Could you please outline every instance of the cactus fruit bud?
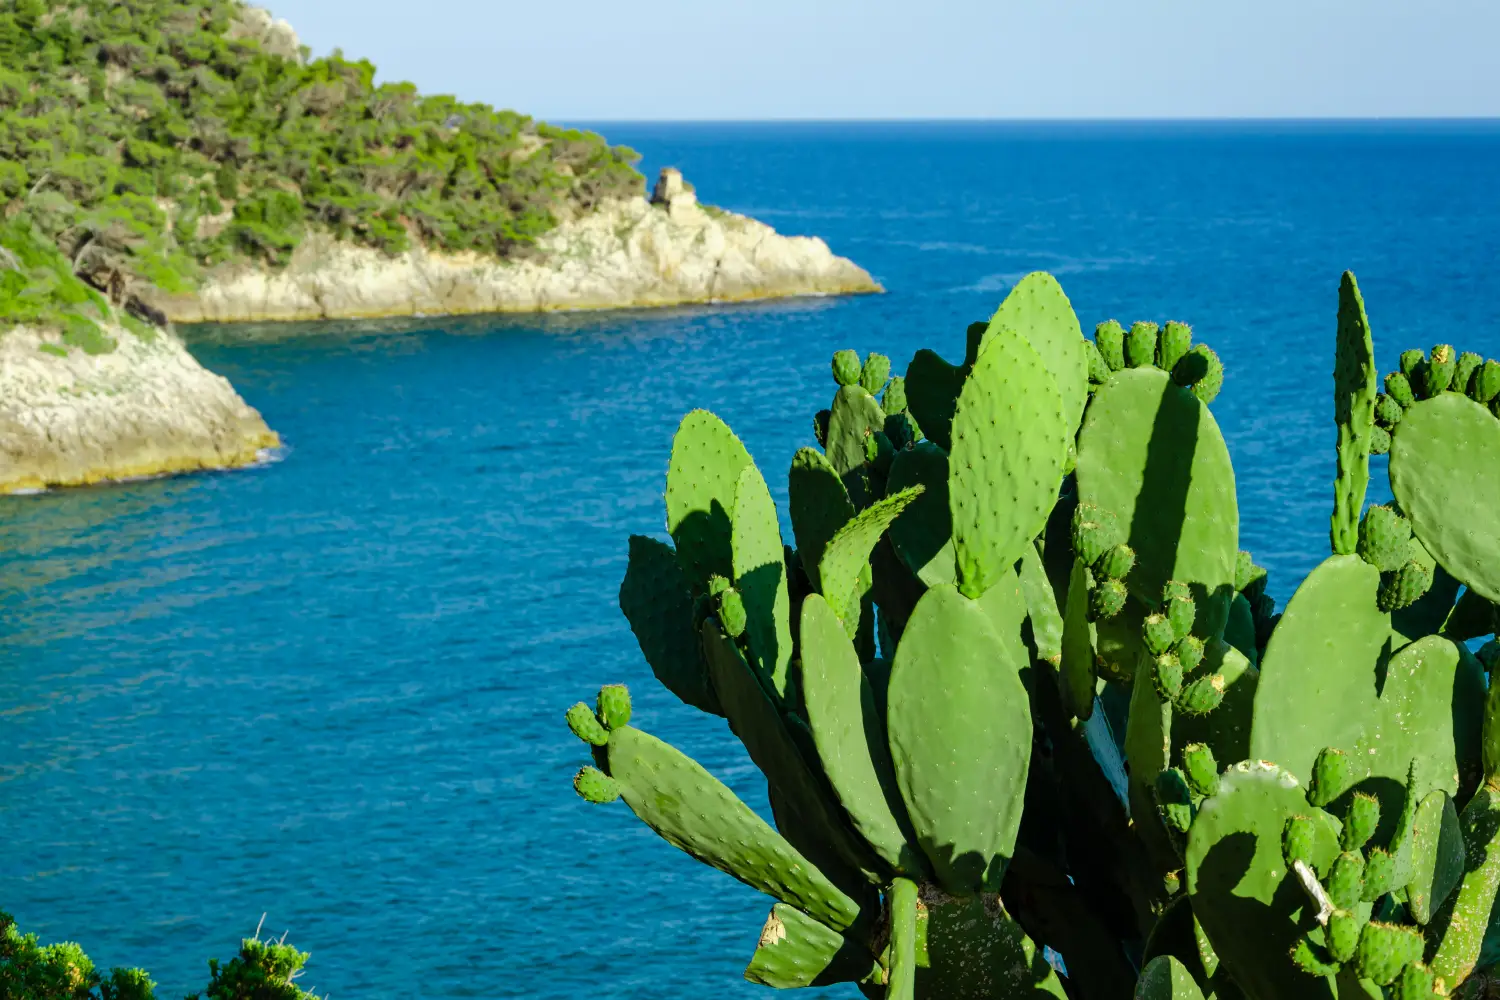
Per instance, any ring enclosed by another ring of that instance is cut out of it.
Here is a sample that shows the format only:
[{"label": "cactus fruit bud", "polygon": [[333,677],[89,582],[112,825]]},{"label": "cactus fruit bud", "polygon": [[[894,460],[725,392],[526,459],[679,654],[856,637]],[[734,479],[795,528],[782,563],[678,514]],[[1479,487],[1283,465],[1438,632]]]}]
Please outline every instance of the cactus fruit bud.
[{"label": "cactus fruit bud", "polygon": [[1289,869],[1299,862],[1312,867],[1316,838],[1316,828],[1311,817],[1298,815],[1288,819],[1283,829],[1282,840],[1282,852],[1284,861]]},{"label": "cactus fruit bud", "polygon": [[1189,585],[1180,581],[1168,580],[1163,587],[1163,595],[1162,600],[1164,604],[1169,602],[1174,598],[1192,599],[1192,591]]},{"label": "cactus fruit bud", "polygon": [[1088,503],[1080,503],[1074,511],[1071,530],[1071,538],[1075,554],[1085,565],[1091,565],[1107,550],[1120,540],[1120,533],[1116,517],[1112,512]]},{"label": "cactus fruit bud", "polygon": [[585,766],[578,771],[573,780],[573,786],[578,795],[589,802],[597,804],[607,804],[619,799],[620,790],[616,781],[595,767]]},{"label": "cactus fruit bud", "polygon": [[1190,634],[1195,620],[1196,611],[1194,601],[1190,598],[1178,597],[1174,596],[1166,602],[1167,617],[1171,625],[1174,636],[1178,639],[1182,639]]},{"label": "cactus fruit bud", "polygon": [[1176,895],[1181,890],[1181,870],[1166,872],[1163,877],[1163,890],[1166,896],[1171,897]]},{"label": "cactus fruit bud", "polygon": [[1379,426],[1371,427],[1370,446],[1370,453],[1374,455],[1381,455],[1389,453],[1391,446],[1391,438],[1388,430]]},{"label": "cactus fruit bud", "polygon": [[1395,981],[1391,994],[1391,1000],[1431,1000],[1436,994],[1434,973],[1420,962],[1414,961],[1405,966]]},{"label": "cactus fruit bud", "polygon": [[1201,796],[1211,796],[1217,792],[1219,783],[1219,774],[1216,761],[1211,750],[1206,744],[1192,743],[1183,748],[1183,766],[1189,785],[1195,793]]},{"label": "cactus fruit bud", "polygon": [[1414,928],[1371,921],[1366,925],[1358,943],[1354,959],[1355,970],[1361,978],[1368,979],[1380,986],[1391,985],[1408,964],[1419,962],[1423,955],[1423,938]]},{"label": "cactus fruit bud", "polygon": [[1183,684],[1183,670],[1180,662],[1172,653],[1164,653],[1155,657],[1152,664],[1152,678],[1153,686],[1158,696],[1163,702],[1172,703],[1181,695]]},{"label": "cactus fruit bud", "polygon": [[1472,378],[1470,397],[1478,402],[1487,406],[1500,392],[1500,363],[1493,360],[1486,360]]},{"label": "cactus fruit bud", "polygon": [[1191,825],[1193,812],[1191,791],[1181,771],[1175,768],[1171,768],[1159,772],[1155,782],[1158,805],[1163,820],[1169,828],[1180,833],[1186,833]]},{"label": "cactus fruit bud", "polygon": [[1329,872],[1326,887],[1330,897],[1336,907],[1350,909],[1359,902],[1363,893],[1364,859],[1358,852],[1345,851],[1335,859]]},{"label": "cactus fruit bud", "polygon": [[1237,556],[1235,575],[1235,589],[1244,595],[1253,608],[1260,596],[1264,594],[1268,574],[1265,569],[1254,564],[1252,556],[1248,551],[1240,550]]},{"label": "cactus fruit bud", "polygon": [[908,404],[904,376],[894,376],[886,385],[881,403],[883,411],[888,415],[903,413],[908,409]]},{"label": "cactus fruit bud", "polygon": [[1116,320],[1109,320],[1097,325],[1095,333],[1095,344],[1103,360],[1111,371],[1119,371],[1125,367],[1125,357],[1124,348],[1125,334],[1121,325]]},{"label": "cactus fruit bud", "polygon": [[1359,525],[1357,552],[1362,559],[1383,572],[1392,572],[1399,568],[1408,556],[1409,543],[1412,536],[1409,522],[1389,506],[1375,505],[1367,509]]},{"label": "cactus fruit bud", "polygon": [[716,597],[731,587],[727,578],[719,574],[712,574],[707,583],[707,591],[710,596]]},{"label": "cactus fruit bud", "polygon": [[1399,405],[1405,409],[1409,409],[1416,401],[1410,382],[1405,374],[1397,372],[1392,372],[1385,377],[1384,386],[1387,394]]},{"label": "cactus fruit bud", "polygon": [[1413,373],[1425,360],[1425,354],[1419,349],[1412,348],[1402,352],[1399,358],[1399,367],[1401,374],[1410,379]]},{"label": "cactus fruit bud", "polygon": [[1291,959],[1298,969],[1311,976],[1322,978],[1337,974],[1340,969],[1339,963],[1333,961],[1324,949],[1311,941],[1305,935],[1298,940],[1291,953]]},{"label": "cactus fruit bud", "polygon": [[1226,683],[1222,674],[1216,673],[1197,677],[1184,687],[1181,694],[1174,702],[1175,709],[1185,715],[1203,715],[1211,712],[1219,706],[1223,699]]},{"label": "cactus fruit bud", "polygon": [[1377,424],[1389,430],[1394,428],[1399,422],[1404,412],[1403,408],[1390,396],[1384,393],[1379,393],[1376,398],[1375,409],[1375,417]]},{"label": "cactus fruit bud", "polygon": [[1133,568],[1135,563],[1135,551],[1126,544],[1118,544],[1103,553],[1094,564],[1093,568],[1098,575],[1107,580],[1124,580]]},{"label": "cactus fruit bud", "polygon": [[815,439],[820,447],[827,448],[827,439],[831,410],[824,409],[817,412],[814,417],[814,429]]},{"label": "cactus fruit bud", "polygon": [[611,731],[627,726],[630,720],[632,709],[631,700],[627,686],[620,684],[602,685],[597,698],[597,715],[604,728]]},{"label": "cactus fruit bud", "polygon": [[1148,652],[1155,657],[1167,652],[1176,640],[1171,622],[1162,614],[1151,614],[1145,618],[1142,632],[1144,643]]},{"label": "cactus fruit bud", "polygon": [[1395,858],[1384,849],[1376,848],[1371,850],[1366,860],[1362,900],[1372,902],[1392,889],[1395,878]]},{"label": "cactus fruit bud", "polygon": [[1331,747],[1321,750],[1314,761],[1312,778],[1308,794],[1309,802],[1313,805],[1322,808],[1335,800],[1352,786],[1354,779],[1352,762],[1343,751]]},{"label": "cactus fruit bud", "polygon": [[1085,340],[1085,348],[1088,370],[1088,378],[1091,383],[1101,384],[1109,380],[1111,372],[1109,367],[1095,342]]},{"label": "cactus fruit bud", "polygon": [[1451,388],[1455,392],[1464,393],[1468,392],[1473,380],[1473,376],[1483,363],[1483,358],[1478,354],[1471,352],[1465,352],[1459,355]]},{"label": "cactus fruit bud", "polygon": [[1433,568],[1412,558],[1403,564],[1395,571],[1382,574],[1377,596],[1377,608],[1384,612],[1396,611],[1410,606],[1423,596],[1432,585],[1434,573]]},{"label": "cactus fruit bud", "polygon": [[747,626],[747,613],[741,595],[731,587],[718,595],[718,616],[727,635],[737,638],[743,634]]},{"label": "cactus fruit bud", "polygon": [[1196,670],[1203,660],[1205,648],[1203,641],[1195,636],[1185,635],[1173,646],[1173,651],[1181,664],[1185,674],[1189,674]]},{"label": "cactus fruit bud", "polygon": [[1199,344],[1194,346],[1186,357],[1190,357],[1197,354],[1205,358],[1205,375],[1192,385],[1192,391],[1204,405],[1211,404],[1222,389],[1224,374],[1223,364],[1215,352],[1204,344]]},{"label": "cactus fruit bud", "polygon": [[1125,338],[1124,350],[1127,365],[1133,368],[1153,365],[1156,358],[1158,335],[1158,327],[1155,323],[1139,321],[1132,324]]},{"label": "cactus fruit bud", "polygon": [[1378,800],[1372,795],[1361,792],[1352,796],[1345,814],[1340,843],[1345,851],[1360,851],[1373,835],[1379,823],[1380,811]]},{"label": "cactus fruit bud", "polygon": [[1124,584],[1117,580],[1106,579],[1100,582],[1089,594],[1089,620],[1098,621],[1112,618],[1123,609],[1128,593]]},{"label": "cactus fruit bud", "polygon": [[841,386],[853,385],[859,382],[862,374],[862,366],[857,351],[847,349],[834,352],[831,365],[834,379]]},{"label": "cactus fruit bud", "polygon": [[1158,367],[1167,372],[1171,372],[1177,363],[1191,347],[1192,335],[1191,327],[1184,323],[1169,320],[1161,331],[1156,362]]},{"label": "cactus fruit bud", "polygon": [[864,389],[873,396],[879,393],[886,385],[889,378],[891,364],[889,356],[873,352],[866,357],[859,376],[859,382]]},{"label": "cactus fruit bud", "polygon": [[1422,383],[1421,388],[1426,398],[1432,398],[1452,385],[1456,369],[1456,353],[1452,345],[1435,345],[1432,349],[1425,367],[1418,367],[1419,376]]},{"label": "cactus fruit bud", "polygon": [[600,722],[593,709],[583,702],[579,702],[570,708],[566,714],[567,723],[572,733],[581,740],[594,746],[605,746],[608,742],[608,732]]},{"label": "cactus fruit bud", "polygon": [[1339,962],[1347,962],[1353,958],[1361,934],[1362,924],[1356,915],[1344,909],[1337,909],[1330,915],[1326,928],[1325,936],[1329,953],[1333,959]]}]

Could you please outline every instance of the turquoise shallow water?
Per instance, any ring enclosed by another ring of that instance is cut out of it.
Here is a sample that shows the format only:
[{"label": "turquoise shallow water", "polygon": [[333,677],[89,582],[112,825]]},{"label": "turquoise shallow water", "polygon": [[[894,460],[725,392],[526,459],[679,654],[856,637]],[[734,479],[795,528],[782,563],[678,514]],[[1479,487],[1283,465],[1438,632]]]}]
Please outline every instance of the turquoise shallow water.
[{"label": "turquoise shallow water", "polygon": [[890,287],[888,296],[634,314],[307,327],[271,344],[237,331],[199,331],[195,353],[232,380],[289,443],[282,461],[254,470],[0,500],[0,904],[45,938],[74,937],[102,964],[144,964],[172,997],[203,984],[209,955],[226,955],[260,921],[314,954],[304,983],[338,998],[749,996],[756,988],[738,981],[769,904],[760,896],[674,852],[620,808],[588,808],[567,787],[584,754],[561,723],[561,710],[609,680],[631,683],[641,724],[683,747],[760,808],[764,787],[721,723],[681,707],[652,680],[614,603],[629,532],[661,533],[660,489],[673,426],[687,408],[712,407],[740,432],[784,501],[784,471],[831,391],[827,357],[845,345],[885,351],[903,365],[918,345],[960,354],[964,323],[988,315],[1017,277],[1039,267],[1058,274],[1084,321],[1184,318],[1223,355],[1230,375],[1215,409],[1236,462],[1244,534],[1282,599],[1326,551],[1332,456],[1329,378],[1337,277],[1351,266],[1363,285],[1384,365],[1403,347],[1444,341],[1499,354],[1500,127],[1479,125],[609,126],[608,134],[647,153],[646,168],[680,165],[706,200],[758,215],[784,231],[820,234]]}]

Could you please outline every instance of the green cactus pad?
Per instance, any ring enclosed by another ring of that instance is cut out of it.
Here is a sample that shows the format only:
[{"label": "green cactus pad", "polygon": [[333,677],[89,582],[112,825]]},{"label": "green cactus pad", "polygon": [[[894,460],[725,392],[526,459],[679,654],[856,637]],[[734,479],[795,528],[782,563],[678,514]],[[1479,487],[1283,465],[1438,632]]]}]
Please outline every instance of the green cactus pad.
[{"label": "green cactus pad", "polygon": [[1434,985],[1434,975],[1430,969],[1418,963],[1411,963],[1404,967],[1392,988],[1391,996],[1392,1000],[1430,1000],[1435,996]]},{"label": "green cactus pad", "polygon": [[617,782],[597,768],[590,766],[586,766],[577,772],[573,781],[573,786],[578,795],[586,801],[596,804],[608,804],[620,798],[620,790]]},{"label": "green cactus pad", "polygon": [[1330,868],[1327,878],[1327,890],[1330,898],[1335,906],[1347,909],[1356,906],[1362,898],[1363,890],[1364,858],[1357,852],[1344,851],[1335,858]]},{"label": "green cactus pad", "polygon": [[1390,461],[1391,486],[1416,535],[1445,570],[1490,601],[1500,600],[1500,506],[1493,501],[1500,493],[1500,423],[1486,408],[1459,394],[1445,393],[1410,408],[1394,438]]},{"label": "green cactus pad", "polygon": [[1089,601],[1089,615],[1091,620],[1096,621],[1111,619],[1118,615],[1125,606],[1128,594],[1127,588],[1120,580],[1106,579],[1098,582],[1090,592]]},{"label": "green cactus pad", "polygon": [[920,886],[916,949],[917,971],[916,996],[938,1000],[1041,1000],[1048,996],[1067,1000],[1061,982],[1039,949],[1009,915],[997,894],[952,898],[934,886]]},{"label": "green cactus pad", "polygon": [[1496,396],[1500,394],[1500,363],[1492,359],[1485,361],[1471,379],[1470,398],[1483,405],[1489,405]]},{"label": "green cactus pad", "polygon": [[768,488],[758,469],[752,464],[742,470],[737,484],[735,502],[731,518],[732,562],[735,575],[735,587],[743,602],[747,624],[746,630],[751,662],[780,697],[786,694],[789,667],[793,653],[790,623],[790,601],[786,577],[786,562],[775,505]]},{"label": "green cactus pad", "polygon": [[1125,336],[1124,352],[1127,366],[1134,368],[1154,365],[1157,356],[1158,328],[1157,323],[1138,321],[1132,324]]},{"label": "green cactus pad", "polygon": [[1249,602],[1242,594],[1236,594],[1231,604],[1223,635],[1224,640],[1249,659],[1253,665],[1257,659],[1257,649],[1254,614]]},{"label": "green cactus pad", "polygon": [[1384,387],[1387,395],[1405,410],[1415,405],[1416,398],[1410,383],[1406,376],[1399,372],[1393,372],[1386,375],[1384,382]]},{"label": "green cactus pad", "polygon": [[[1031,717],[1020,669],[980,608],[950,586],[929,589],[917,604],[896,651],[888,688],[888,723],[891,752],[899,786],[919,842],[931,862],[940,883],[961,894],[997,889],[1019,827],[1031,747]],[[953,752],[958,734],[962,734],[963,754]]]},{"label": "green cactus pad", "polygon": [[1192,743],[1182,748],[1184,772],[1194,793],[1200,796],[1209,796],[1217,791],[1219,776],[1218,766],[1211,748],[1203,743]]},{"label": "green cactus pad", "polygon": [[1472,352],[1464,352],[1459,356],[1451,387],[1452,391],[1466,394],[1472,384],[1474,374],[1482,365],[1484,361],[1483,357]]},{"label": "green cactus pad", "polygon": [[1110,371],[1119,371],[1126,367],[1125,356],[1125,332],[1119,321],[1109,320],[1096,325],[1095,340],[1096,347]]},{"label": "green cactus pad", "polygon": [[1155,795],[1155,776],[1170,766],[1170,735],[1172,720],[1172,705],[1157,694],[1151,670],[1144,667],[1134,672],[1123,740],[1124,759],[1129,762],[1127,792],[1130,813],[1153,861],[1160,870],[1169,870],[1177,864],[1176,852],[1159,817]]},{"label": "green cactus pad", "polygon": [[1223,677],[1217,674],[1203,674],[1184,684],[1181,693],[1174,699],[1173,706],[1178,713],[1189,716],[1198,716],[1211,713],[1221,705],[1226,689],[1226,683]]},{"label": "green cactus pad", "polygon": [[1281,845],[1283,861],[1290,869],[1298,860],[1312,868],[1315,864],[1315,856],[1319,824],[1309,815],[1298,814],[1289,817],[1283,827]]},{"label": "green cactus pad", "polygon": [[571,732],[580,739],[594,746],[605,746],[608,741],[608,731],[600,722],[594,710],[584,702],[578,702],[566,712],[566,719]]},{"label": "green cactus pad", "polygon": [[1171,829],[1184,834],[1190,827],[1193,813],[1192,792],[1182,772],[1175,768],[1169,768],[1158,773],[1155,783],[1156,800],[1163,822]]},{"label": "green cactus pad", "polygon": [[1077,479],[1080,500],[1113,511],[1127,530],[1138,559],[1128,581],[1132,594],[1153,607],[1169,579],[1190,584],[1197,604],[1197,633],[1204,636],[1221,634],[1228,616],[1238,550],[1238,519],[1233,471],[1222,435],[1209,410],[1191,394],[1172,384],[1165,374],[1153,368],[1122,371],[1096,393],[1079,436]]},{"label": "green cactus pad", "polygon": [[613,730],[628,725],[632,712],[631,700],[627,686],[620,684],[608,684],[601,687],[597,697],[596,713],[600,722],[606,730]]},{"label": "green cactus pad", "polygon": [[1341,963],[1349,961],[1353,958],[1364,924],[1357,915],[1347,910],[1339,909],[1330,915],[1325,934],[1325,941],[1329,952],[1333,959]]},{"label": "green cactus pad", "polygon": [[1093,564],[1096,574],[1102,579],[1122,581],[1127,579],[1135,564],[1135,552],[1129,545],[1117,544],[1105,551]]},{"label": "green cactus pad", "polygon": [[1456,372],[1457,360],[1454,348],[1450,345],[1434,345],[1429,355],[1426,367],[1418,369],[1423,383],[1422,387],[1424,395],[1430,398],[1452,387]]},{"label": "green cactus pad", "polygon": [[968,373],[968,363],[953,366],[931,350],[923,349],[916,352],[907,369],[905,379],[908,412],[914,417],[926,436],[945,451],[951,447],[951,427],[958,399]]},{"label": "green cactus pad", "polygon": [[1366,902],[1373,902],[1381,896],[1395,888],[1395,859],[1389,852],[1381,848],[1374,848],[1367,854],[1364,876],[1364,884],[1362,900]]},{"label": "green cactus pad", "polygon": [[629,563],[619,591],[619,602],[648,664],[659,681],[685,703],[711,714],[723,714],[708,678],[693,623],[692,600],[688,580],[671,546],[645,536],[631,535],[629,541]]},{"label": "green cactus pad", "polygon": [[1087,361],[1089,382],[1093,385],[1101,384],[1109,379],[1111,370],[1094,342],[1085,340],[1085,353]]},{"label": "green cactus pad", "polygon": [[1187,967],[1175,957],[1170,955],[1160,955],[1148,962],[1142,970],[1135,986],[1132,1000],[1203,1000],[1203,993]]},{"label": "green cactus pad", "polygon": [[918,875],[926,869],[914,845],[891,764],[884,726],[878,715],[873,693],[854,648],[835,612],[819,594],[806,597],[801,612],[802,691],[806,715],[824,772],[857,831],[898,874]]},{"label": "green cactus pad", "polygon": [[917,883],[905,878],[896,878],[888,891],[889,927],[889,972],[884,1000],[914,1000],[916,989],[919,897]]},{"label": "green cactus pad", "polygon": [[886,531],[899,516],[925,489],[919,484],[886,497],[863,511],[839,530],[827,545],[819,569],[823,595],[839,614],[850,637],[854,636],[859,624],[861,601],[871,582],[870,554]]},{"label": "green cactus pad", "polygon": [[887,489],[894,494],[918,485],[924,488],[923,493],[911,502],[908,515],[897,519],[889,528],[892,544],[904,563],[929,587],[955,583],[956,567],[952,538],[949,498],[949,462],[947,454],[932,441],[924,441],[896,455],[887,482]]},{"label": "green cactus pad", "polygon": [[1359,777],[1347,753],[1338,748],[1326,747],[1315,758],[1310,777],[1308,797],[1311,804],[1320,807],[1327,807],[1351,788]]},{"label": "green cactus pad", "polygon": [[831,407],[825,450],[830,463],[844,481],[853,497],[860,491],[851,484],[866,462],[866,437],[884,428],[885,414],[874,397],[858,384],[841,386]]},{"label": "green cactus pad", "polygon": [[739,475],[752,461],[742,443],[722,420],[706,410],[695,410],[684,416],[674,437],[665,493],[667,528],[676,545],[677,557],[690,583],[701,587],[713,573],[732,577],[731,517]]},{"label": "green cactus pad", "polygon": [[1409,378],[1418,370],[1419,366],[1425,362],[1427,356],[1420,348],[1411,348],[1400,353],[1398,365],[1400,374]]},{"label": "green cactus pad", "polygon": [[1172,376],[1177,385],[1191,385],[1191,392],[1205,405],[1211,404],[1222,389],[1225,368],[1216,353],[1205,344],[1197,344],[1192,347],[1173,369]]},{"label": "green cactus pad", "polygon": [[744,978],[753,983],[779,989],[799,988],[860,981],[878,970],[878,965],[865,946],[785,903],[776,903],[763,926],[756,950],[744,973]]},{"label": "green cactus pad", "polygon": [[1337,470],[1331,531],[1332,549],[1337,554],[1351,554],[1357,549],[1359,520],[1367,488],[1371,433],[1375,417],[1375,399],[1378,389],[1372,339],[1363,301],[1353,274],[1345,271],[1340,282],[1334,378],[1335,419],[1337,428]]},{"label": "green cactus pad", "polygon": [[840,528],[853,518],[856,512],[847,490],[833,466],[821,452],[812,448],[801,448],[794,457],[788,479],[790,517],[797,546],[797,552],[805,573],[815,589],[822,589],[817,567],[827,545]]},{"label": "green cactus pad", "polygon": [[1116,517],[1110,512],[1092,504],[1080,503],[1075,507],[1071,522],[1070,537],[1075,556],[1087,566],[1091,566],[1109,550],[1122,543],[1125,537]]},{"label": "green cactus pad", "polygon": [[988,340],[1002,330],[1009,329],[1023,337],[1035,351],[1051,374],[1062,402],[1062,414],[1071,432],[1077,430],[1088,395],[1088,359],[1079,322],[1069,300],[1054,277],[1044,272],[1032,272],[1017,282],[992,318],[979,350],[980,357],[988,348]]},{"label": "green cactus pad", "polygon": [[[1325,746],[1353,747],[1378,710],[1375,673],[1390,636],[1389,617],[1375,608],[1379,571],[1354,555],[1330,556],[1309,574],[1292,598],[1261,659],[1250,745],[1251,758],[1277,761],[1293,773],[1311,779],[1314,759]],[[1403,776],[1408,758],[1400,764]]]},{"label": "green cactus pad", "polygon": [[1500,883],[1500,790],[1486,782],[1465,807],[1460,822],[1462,838],[1466,846],[1465,875],[1446,913],[1446,928],[1440,945],[1430,964],[1433,973],[1447,983],[1460,983],[1469,977],[1479,959]]},{"label": "green cactus pad", "polygon": [[1345,814],[1341,836],[1341,844],[1345,850],[1362,850],[1366,844],[1374,835],[1379,824],[1380,810],[1378,799],[1367,793],[1357,793],[1350,798]]},{"label": "green cactus pad", "polygon": [[908,408],[905,381],[903,376],[894,376],[886,385],[881,401],[882,410],[886,413],[888,417],[905,413]]},{"label": "green cactus pad", "polygon": [[858,916],[858,906],[726,787],[695,762],[667,744],[640,730],[627,727],[612,731],[607,749],[609,770],[628,806],[639,818],[675,847],[759,890],[800,909],[836,931],[848,928]]},{"label": "green cactus pad", "polygon": [[[833,801],[822,778],[812,771],[763,683],[735,646],[710,622],[703,627],[703,643],[714,685],[726,710],[731,731],[742,741],[750,758],[767,778],[778,815],[778,825],[803,853],[825,867],[825,874],[844,885],[849,871],[859,872],[870,881],[878,881],[885,865],[854,834],[837,802]],[[836,860],[846,871],[828,870]]]},{"label": "green cactus pad", "polygon": [[1365,928],[1359,940],[1354,959],[1354,967],[1360,977],[1371,981],[1380,987],[1392,984],[1407,964],[1420,961],[1423,953],[1423,938],[1414,928],[1371,921]]},{"label": "green cactus pad", "polygon": [[862,366],[857,352],[851,349],[844,349],[835,352],[832,357],[831,366],[834,379],[839,386],[848,386],[856,384],[859,380]]},{"label": "green cactus pad", "polygon": [[[1337,822],[1320,810],[1309,809],[1302,789],[1292,775],[1271,763],[1246,761],[1229,767],[1221,777],[1219,792],[1203,801],[1188,835],[1184,861],[1193,910],[1229,973],[1250,997],[1331,996],[1310,983],[1289,957],[1310,915],[1309,902],[1282,857],[1282,833],[1288,818],[1307,814],[1317,825],[1312,851],[1315,870],[1323,870],[1337,853]],[[1244,933],[1251,926],[1257,933]]]},{"label": "green cactus pad", "polygon": [[1175,321],[1168,321],[1163,328],[1159,339],[1156,366],[1170,374],[1178,362],[1190,349],[1192,341],[1192,329],[1187,324]]},{"label": "green cactus pad", "polygon": [[889,378],[891,366],[890,357],[872,351],[866,358],[862,367],[858,381],[861,386],[873,396],[878,394],[884,389]]},{"label": "green cactus pad", "polygon": [[1464,873],[1465,845],[1461,834],[1458,814],[1451,797],[1443,790],[1436,790],[1423,797],[1417,809],[1414,821],[1411,876],[1407,886],[1408,911],[1418,924],[1427,925],[1436,911],[1458,885]]},{"label": "green cactus pad", "polygon": [[[1067,593],[1062,640],[1061,666],[1059,676],[1064,705],[1072,716],[1084,720],[1089,719],[1093,711],[1096,683],[1092,626],[1089,621],[1089,597],[1088,572],[1080,561],[1075,559]],[[1500,735],[1496,744],[1500,747]]]},{"label": "green cactus pad", "polygon": [[[1296,968],[1307,975],[1321,979],[1334,976],[1340,972],[1340,963],[1334,960],[1324,946],[1311,941],[1305,936],[1297,940],[1290,957]],[[1316,996],[1325,997],[1333,995],[1325,991],[1326,984],[1320,983],[1316,988]]]},{"label": "green cactus pad", "polygon": [[1024,547],[1018,567],[1018,575],[1027,615],[1031,625],[1031,639],[1036,658],[1047,662],[1056,667],[1061,663],[1062,639],[1064,624],[1058,601],[1037,548],[1033,545]]},{"label": "green cactus pad", "polygon": [[1055,381],[1038,354],[1021,335],[993,327],[961,393],[953,422],[949,493],[959,585],[966,597],[977,598],[1011,568],[1023,550],[1043,530],[1058,493],[1070,430]]}]

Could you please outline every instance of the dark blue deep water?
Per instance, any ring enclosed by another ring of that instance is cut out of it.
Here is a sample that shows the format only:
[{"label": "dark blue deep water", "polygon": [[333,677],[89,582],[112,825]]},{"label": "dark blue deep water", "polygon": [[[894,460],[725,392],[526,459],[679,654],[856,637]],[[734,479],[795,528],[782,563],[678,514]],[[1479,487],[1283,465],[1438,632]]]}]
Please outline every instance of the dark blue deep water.
[{"label": "dark blue deep water", "polygon": [[313,953],[304,983],[339,1000],[366,998],[749,996],[738,974],[753,949],[769,901],[660,842],[622,807],[587,807],[568,788],[585,755],[560,713],[608,680],[632,684],[640,724],[683,747],[760,807],[764,789],[722,724],[678,704],[653,681],[615,604],[629,532],[662,533],[660,491],[675,421],[690,407],[712,407],[744,437],[775,488],[831,391],[828,356],[846,345],[908,359],[919,345],[959,356],[966,322],[988,316],[1017,277],[1038,268],[1058,275],[1084,321],[1184,318],[1222,354],[1230,375],[1215,409],[1236,461],[1244,545],[1269,567],[1280,600],[1326,551],[1332,458],[1330,378],[1337,282],[1345,267],[1358,273],[1386,368],[1401,348],[1443,342],[1500,355],[1500,129],[1493,125],[611,126],[607,134],[646,153],[645,168],[680,165],[706,200],[759,216],[784,231],[821,235],[888,286],[887,296],[667,312],[299,329],[277,343],[200,330],[197,355],[230,378],[288,442],[284,460],[258,470],[3,499],[0,513],[0,904],[45,939],[76,938],[100,964],[143,964],[173,998],[204,984],[208,956],[226,956],[259,922]]}]

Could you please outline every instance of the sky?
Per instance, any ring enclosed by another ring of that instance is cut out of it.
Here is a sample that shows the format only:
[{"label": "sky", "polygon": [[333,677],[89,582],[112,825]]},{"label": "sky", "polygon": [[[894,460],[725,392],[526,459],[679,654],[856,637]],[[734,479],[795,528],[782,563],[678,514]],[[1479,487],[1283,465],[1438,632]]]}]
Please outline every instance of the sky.
[{"label": "sky", "polygon": [[256,0],[292,24],[317,56],[340,46],[347,57],[373,60],[383,80],[411,80],[425,93],[446,93],[559,121],[759,119],[1351,117],[1500,117],[1499,1],[1495,0],[826,0],[522,0]]}]

